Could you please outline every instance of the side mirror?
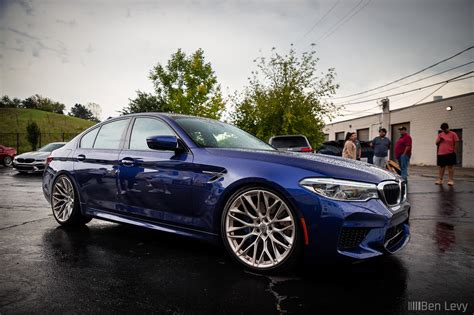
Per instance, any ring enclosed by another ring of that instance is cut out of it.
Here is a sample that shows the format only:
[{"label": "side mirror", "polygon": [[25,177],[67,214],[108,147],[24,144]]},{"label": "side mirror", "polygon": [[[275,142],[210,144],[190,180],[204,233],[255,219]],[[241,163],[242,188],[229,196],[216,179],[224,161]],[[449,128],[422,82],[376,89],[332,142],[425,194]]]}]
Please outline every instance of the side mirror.
[{"label": "side mirror", "polygon": [[151,136],[146,139],[148,147],[151,149],[156,150],[174,151],[178,151],[182,150],[181,146],[179,144],[178,140],[176,136]]}]

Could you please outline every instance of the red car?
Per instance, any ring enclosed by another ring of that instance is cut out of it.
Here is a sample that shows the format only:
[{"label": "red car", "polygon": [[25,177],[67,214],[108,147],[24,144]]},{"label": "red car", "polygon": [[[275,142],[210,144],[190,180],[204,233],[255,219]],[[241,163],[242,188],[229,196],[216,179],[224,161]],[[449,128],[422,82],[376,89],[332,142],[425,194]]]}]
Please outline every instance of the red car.
[{"label": "red car", "polygon": [[16,156],[17,152],[15,148],[9,147],[2,145],[0,145],[0,163],[8,167],[12,165],[13,159]]}]

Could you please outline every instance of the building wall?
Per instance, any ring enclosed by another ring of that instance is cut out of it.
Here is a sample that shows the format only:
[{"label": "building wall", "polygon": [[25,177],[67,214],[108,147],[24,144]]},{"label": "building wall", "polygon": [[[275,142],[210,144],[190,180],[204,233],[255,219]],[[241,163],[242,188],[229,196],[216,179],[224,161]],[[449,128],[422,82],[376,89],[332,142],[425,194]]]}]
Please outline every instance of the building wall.
[{"label": "building wall", "polygon": [[[436,147],[434,143],[436,137],[441,123],[447,122],[451,129],[462,129],[463,137],[463,167],[474,167],[474,93],[471,93],[444,99],[440,101],[429,102],[401,109],[390,111],[390,123],[394,124],[410,122],[410,133],[413,139],[413,148],[411,164],[436,165]],[[378,135],[378,130],[382,123],[382,114],[378,114],[326,125],[325,131],[329,136],[329,140],[334,140],[335,136],[335,132],[340,132],[357,131],[357,129],[370,128],[370,134],[372,138]],[[445,110],[447,106],[452,106],[453,110],[449,111]]]}]

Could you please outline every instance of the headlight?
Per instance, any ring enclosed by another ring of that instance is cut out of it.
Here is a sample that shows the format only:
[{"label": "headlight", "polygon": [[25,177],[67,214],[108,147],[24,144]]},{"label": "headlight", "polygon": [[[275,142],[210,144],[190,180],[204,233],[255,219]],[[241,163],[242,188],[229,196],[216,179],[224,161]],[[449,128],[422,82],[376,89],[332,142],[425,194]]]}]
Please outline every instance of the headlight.
[{"label": "headlight", "polygon": [[309,178],[300,181],[300,185],[308,190],[326,198],[343,201],[366,201],[374,198],[378,198],[378,193],[377,186],[374,184],[351,181],[326,178]]}]

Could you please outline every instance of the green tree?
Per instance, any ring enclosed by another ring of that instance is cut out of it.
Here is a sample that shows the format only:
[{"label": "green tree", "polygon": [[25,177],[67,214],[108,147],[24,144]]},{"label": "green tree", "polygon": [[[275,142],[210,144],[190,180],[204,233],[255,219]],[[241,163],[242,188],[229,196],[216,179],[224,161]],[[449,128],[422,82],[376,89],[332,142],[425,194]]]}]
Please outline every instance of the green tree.
[{"label": "green tree", "polygon": [[123,110],[124,113],[130,113],[144,110],[151,111],[163,111],[193,115],[202,116],[216,119],[220,118],[225,107],[220,88],[215,74],[210,63],[205,61],[204,55],[204,51],[201,49],[196,50],[193,54],[188,56],[179,48],[176,53],[172,55],[166,65],[158,64],[150,72],[149,77],[153,82],[155,93],[153,96],[139,91],[137,99],[131,101],[128,107]]},{"label": "green tree", "polygon": [[338,87],[334,82],[335,78],[335,70],[331,68],[319,76],[317,69],[317,64],[319,60],[315,55],[314,51],[302,53],[299,57],[292,48],[287,55],[278,54],[273,47],[270,58],[260,57],[254,61],[257,65],[257,70],[253,71],[248,84],[242,93],[235,93],[232,100],[234,110],[230,115],[232,122],[237,126],[255,135],[266,142],[271,136],[287,134],[304,134],[315,148],[324,140],[323,128],[325,118],[332,119],[337,113],[338,109],[334,104],[325,102],[321,98],[333,95]]},{"label": "green tree", "polygon": [[36,94],[28,98],[27,98],[21,102],[21,107],[31,109],[37,109],[45,111],[52,112],[60,114],[63,114],[65,109],[65,105],[61,103],[52,100],[52,99]]},{"label": "green tree", "polygon": [[126,114],[144,112],[164,112],[169,111],[167,107],[164,103],[159,100],[157,96],[150,94],[145,92],[137,91],[137,97],[134,99],[129,99],[129,105],[121,111],[122,114]]},{"label": "green tree", "polygon": [[10,99],[7,95],[4,95],[4,96],[0,98],[0,108],[17,108],[21,107],[21,100],[17,98]]},{"label": "green tree", "polygon": [[96,121],[94,116],[91,110],[85,106],[81,104],[75,104],[71,109],[68,115],[70,116],[88,120],[95,121]]},{"label": "green tree", "polygon": [[41,132],[39,127],[35,121],[29,121],[27,127],[26,126],[27,135],[27,139],[30,144],[33,151],[36,151],[39,140],[40,134]]}]

